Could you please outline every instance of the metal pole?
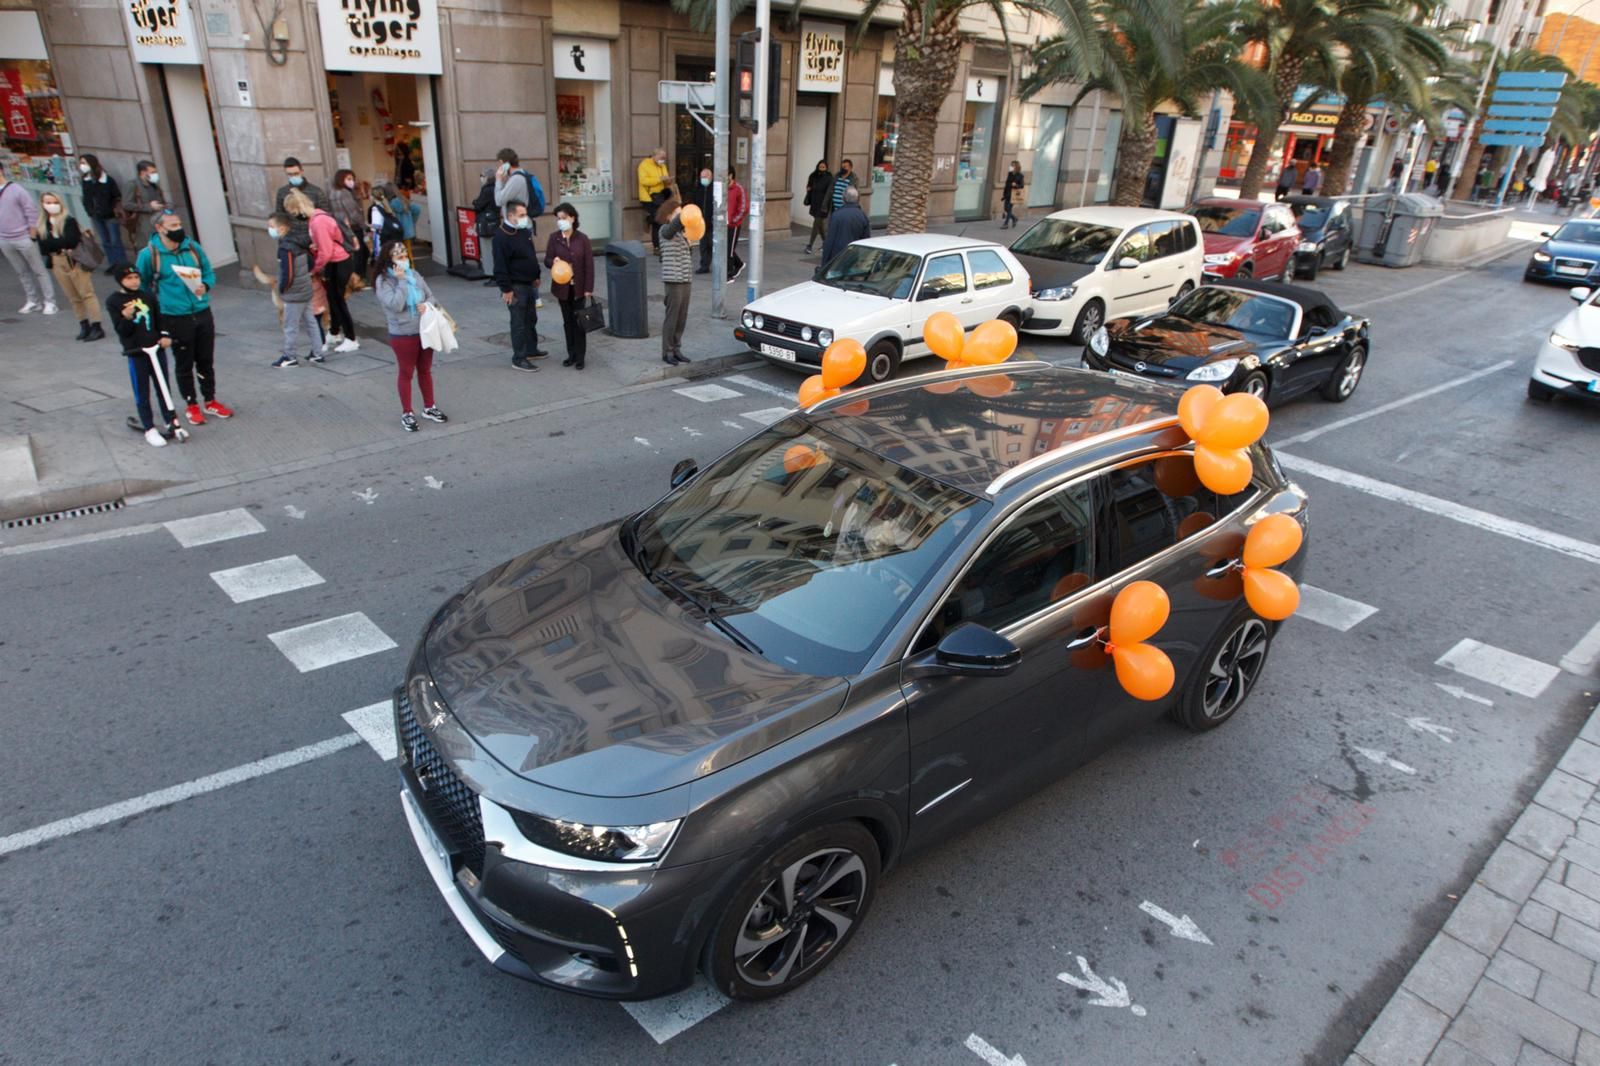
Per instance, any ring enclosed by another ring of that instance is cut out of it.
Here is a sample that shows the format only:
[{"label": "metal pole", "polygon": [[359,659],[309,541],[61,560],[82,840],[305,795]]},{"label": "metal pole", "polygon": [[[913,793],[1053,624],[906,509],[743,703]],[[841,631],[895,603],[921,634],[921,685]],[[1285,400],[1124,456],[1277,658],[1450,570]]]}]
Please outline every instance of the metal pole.
[{"label": "metal pole", "polygon": [[[1080,208],[1085,205],[1088,187],[1088,178],[1090,171],[1090,165],[1096,141],[1096,132],[1099,122],[1100,109],[1103,90],[1096,90],[1095,99],[1091,120],[1088,143],[1085,149],[1085,157],[1084,166],[1080,183]],[[1101,157],[1105,156],[1102,150]]]},{"label": "metal pole", "polygon": [[707,224],[712,226],[712,315],[716,318],[726,318],[725,295],[727,244],[725,195],[725,177],[729,165],[731,0],[717,0],[715,20],[715,80],[713,180],[714,212]]},{"label": "metal pole", "polygon": [[746,302],[752,302],[760,297],[764,256],[764,210],[766,195],[766,175],[769,102],[768,97],[771,31],[770,0],[756,0],[756,22],[758,33],[757,72],[754,99],[754,109],[759,121],[757,131],[752,138],[752,155],[750,175],[749,206],[746,228],[749,232],[749,260],[747,266],[747,289]]},{"label": "metal pole", "polygon": [[[1519,3],[1516,8],[1516,15],[1505,18],[1496,24],[1493,37],[1491,58],[1479,87],[1473,113],[1463,133],[1457,155],[1464,163],[1468,157],[1472,142],[1473,129],[1484,109],[1484,100],[1493,79],[1495,68],[1499,60],[1503,39],[1508,26],[1520,18],[1525,5]],[[1503,16],[1510,14],[1502,11]]]},{"label": "metal pole", "polygon": [[1514,172],[1520,159],[1523,149],[1519,144],[1515,149],[1503,175],[1497,192],[1494,206],[1498,208],[1503,205],[1504,198]]}]

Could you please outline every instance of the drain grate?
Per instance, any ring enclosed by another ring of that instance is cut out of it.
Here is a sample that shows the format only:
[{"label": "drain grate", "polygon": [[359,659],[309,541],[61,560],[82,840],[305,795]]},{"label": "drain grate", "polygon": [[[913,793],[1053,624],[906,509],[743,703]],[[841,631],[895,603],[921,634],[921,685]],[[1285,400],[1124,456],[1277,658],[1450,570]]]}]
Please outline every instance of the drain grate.
[{"label": "drain grate", "polygon": [[3,528],[10,529],[37,526],[77,517],[107,513],[122,509],[126,502],[120,498],[109,502],[83,507],[73,508],[45,514],[9,520],[3,523]]}]

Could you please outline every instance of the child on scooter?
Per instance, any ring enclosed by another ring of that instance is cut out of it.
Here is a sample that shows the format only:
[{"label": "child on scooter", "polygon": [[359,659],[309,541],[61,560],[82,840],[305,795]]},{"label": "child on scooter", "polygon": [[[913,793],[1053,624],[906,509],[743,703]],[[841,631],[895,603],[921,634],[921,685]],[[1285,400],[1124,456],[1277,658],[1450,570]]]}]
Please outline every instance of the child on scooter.
[{"label": "child on scooter", "polygon": [[[164,447],[170,439],[187,440],[189,432],[180,425],[170,397],[167,352],[172,342],[166,332],[158,329],[159,309],[155,294],[141,288],[141,279],[136,267],[129,265],[122,268],[117,275],[118,290],[107,302],[107,312],[122,344],[138,414],[127,419],[129,427],[142,432],[147,442],[154,447]],[[159,410],[162,420],[159,429],[152,415],[152,397]]]}]

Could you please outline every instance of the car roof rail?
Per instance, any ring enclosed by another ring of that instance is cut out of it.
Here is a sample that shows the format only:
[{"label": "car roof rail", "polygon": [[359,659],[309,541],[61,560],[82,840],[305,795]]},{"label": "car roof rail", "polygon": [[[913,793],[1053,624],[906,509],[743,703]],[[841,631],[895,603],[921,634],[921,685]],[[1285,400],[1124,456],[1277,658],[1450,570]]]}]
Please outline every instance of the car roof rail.
[{"label": "car roof rail", "polygon": [[804,413],[809,414],[823,411],[832,406],[848,405],[860,399],[913,387],[932,381],[944,381],[1026,370],[1052,369],[1055,365],[1041,360],[1027,360],[1018,362],[1005,362],[983,366],[972,366],[936,371],[913,378],[882,382],[846,391],[839,395],[822,400],[804,409]]},{"label": "car roof rail", "polygon": [[1074,454],[1119,441],[1178,426],[1178,419],[1175,414],[1103,432],[1066,443],[1057,448],[1039,454],[997,475],[986,487],[984,495],[992,498],[1004,487],[1054,465]]}]

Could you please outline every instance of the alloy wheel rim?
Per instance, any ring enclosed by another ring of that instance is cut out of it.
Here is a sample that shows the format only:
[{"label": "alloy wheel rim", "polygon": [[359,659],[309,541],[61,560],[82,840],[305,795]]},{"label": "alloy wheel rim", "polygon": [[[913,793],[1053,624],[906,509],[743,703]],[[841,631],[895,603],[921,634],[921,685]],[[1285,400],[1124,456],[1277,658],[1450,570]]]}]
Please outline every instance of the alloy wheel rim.
[{"label": "alloy wheel rim", "polygon": [[1097,305],[1091,305],[1084,310],[1084,325],[1081,332],[1086,337],[1090,336],[1099,329],[1102,324],[1100,312]]},{"label": "alloy wheel rim", "polygon": [[1347,397],[1353,393],[1359,381],[1364,369],[1365,353],[1358,348],[1350,357],[1340,383],[1339,392],[1342,397]]},{"label": "alloy wheel rim", "polygon": [[874,381],[882,381],[888,378],[890,371],[890,357],[886,354],[880,353],[872,357],[870,374]]},{"label": "alloy wheel rim", "polygon": [[1246,380],[1243,391],[1248,394],[1260,398],[1264,398],[1266,391],[1266,383],[1264,379],[1258,376],[1252,376]]},{"label": "alloy wheel rim", "polygon": [[776,987],[796,980],[822,963],[846,937],[859,915],[867,884],[866,866],[857,854],[845,848],[824,848],[793,862],[763,888],[744,918],[733,948],[735,964],[741,978],[755,987]]},{"label": "alloy wheel rim", "polygon": [[1227,639],[1209,667],[1202,710],[1208,718],[1217,719],[1231,714],[1250,692],[1258,676],[1266,653],[1268,641],[1265,625],[1257,619],[1251,618],[1238,627]]}]

